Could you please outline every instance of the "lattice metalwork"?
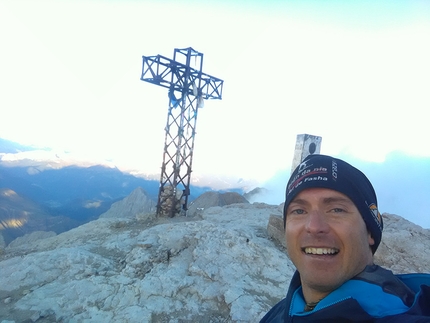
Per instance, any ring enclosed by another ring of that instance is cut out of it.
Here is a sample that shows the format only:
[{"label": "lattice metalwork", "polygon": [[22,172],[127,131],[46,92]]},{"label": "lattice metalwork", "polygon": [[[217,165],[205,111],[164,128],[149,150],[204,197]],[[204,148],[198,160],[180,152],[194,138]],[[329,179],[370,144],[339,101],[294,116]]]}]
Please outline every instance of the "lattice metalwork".
[{"label": "lattice metalwork", "polygon": [[167,122],[165,130],[165,141],[156,214],[171,217],[181,213],[186,213],[190,191],[190,183],[198,109],[203,107],[204,99],[222,99],[223,80],[209,75],[202,72],[203,60],[203,55],[190,47],[183,49],[175,49],[173,60],[160,55],[154,56],[143,56],[143,64],[141,80],[161,86],[168,89],[169,104]]}]

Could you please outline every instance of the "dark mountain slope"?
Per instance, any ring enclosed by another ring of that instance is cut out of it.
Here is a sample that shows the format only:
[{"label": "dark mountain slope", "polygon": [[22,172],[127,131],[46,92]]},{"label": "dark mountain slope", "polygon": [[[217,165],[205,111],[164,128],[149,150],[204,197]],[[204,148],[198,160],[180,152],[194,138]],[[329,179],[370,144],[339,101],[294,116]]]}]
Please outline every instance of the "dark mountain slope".
[{"label": "dark mountain slope", "polygon": [[19,236],[36,231],[53,231],[57,233],[63,232],[79,225],[80,223],[69,218],[62,216],[54,217],[50,215],[49,210],[32,201],[21,196],[11,189],[4,188],[0,188],[0,233],[7,244]]}]

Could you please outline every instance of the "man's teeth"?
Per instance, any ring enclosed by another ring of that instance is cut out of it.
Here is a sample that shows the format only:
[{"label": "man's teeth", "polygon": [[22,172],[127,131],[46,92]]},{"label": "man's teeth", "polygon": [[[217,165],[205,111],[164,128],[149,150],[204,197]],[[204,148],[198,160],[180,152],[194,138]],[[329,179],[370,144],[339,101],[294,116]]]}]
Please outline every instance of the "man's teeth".
[{"label": "man's teeth", "polygon": [[306,254],[315,254],[317,255],[328,254],[330,255],[335,254],[339,251],[337,249],[329,248],[305,248],[304,250]]}]

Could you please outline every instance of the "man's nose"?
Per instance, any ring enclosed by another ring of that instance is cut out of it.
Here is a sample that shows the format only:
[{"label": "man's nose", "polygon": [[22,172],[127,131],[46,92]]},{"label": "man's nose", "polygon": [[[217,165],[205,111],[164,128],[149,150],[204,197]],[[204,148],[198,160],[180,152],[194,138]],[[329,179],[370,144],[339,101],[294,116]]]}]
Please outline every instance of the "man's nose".
[{"label": "man's nose", "polygon": [[317,209],[310,211],[306,220],[306,231],[310,233],[324,233],[328,231],[329,230],[329,226],[327,222],[327,220],[324,213]]}]

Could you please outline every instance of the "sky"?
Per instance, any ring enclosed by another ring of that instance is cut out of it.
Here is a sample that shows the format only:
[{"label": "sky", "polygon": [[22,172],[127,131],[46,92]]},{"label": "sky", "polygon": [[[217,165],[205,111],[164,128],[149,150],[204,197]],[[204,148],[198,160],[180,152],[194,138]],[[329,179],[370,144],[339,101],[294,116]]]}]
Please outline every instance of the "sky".
[{"label": "sky", "polygon": [[88,159],[109,160],[123,167],[158,173],[161,167],[168,102],[167,89],[140,80],[143,56],[162,55],[173,59],[174,49],[191,47],[204,54],[203,72],[224,80],[223,100],[209,100],[198,112],[192,174],[222,175],[254,179],[278,192],[270,197],[276,202],[281,202],[293,157],[296,135],[305,133],[322,137],[321,153],[343,158],[362,169],[375,185],[382,212],[398,214],[430,229],[430,129],[426,112],[430,107],[430,1],[229,1],[47,0],[0,0],[0,34],[2,44],[0,54],[0,137],[20,143],[71,152]]}]

